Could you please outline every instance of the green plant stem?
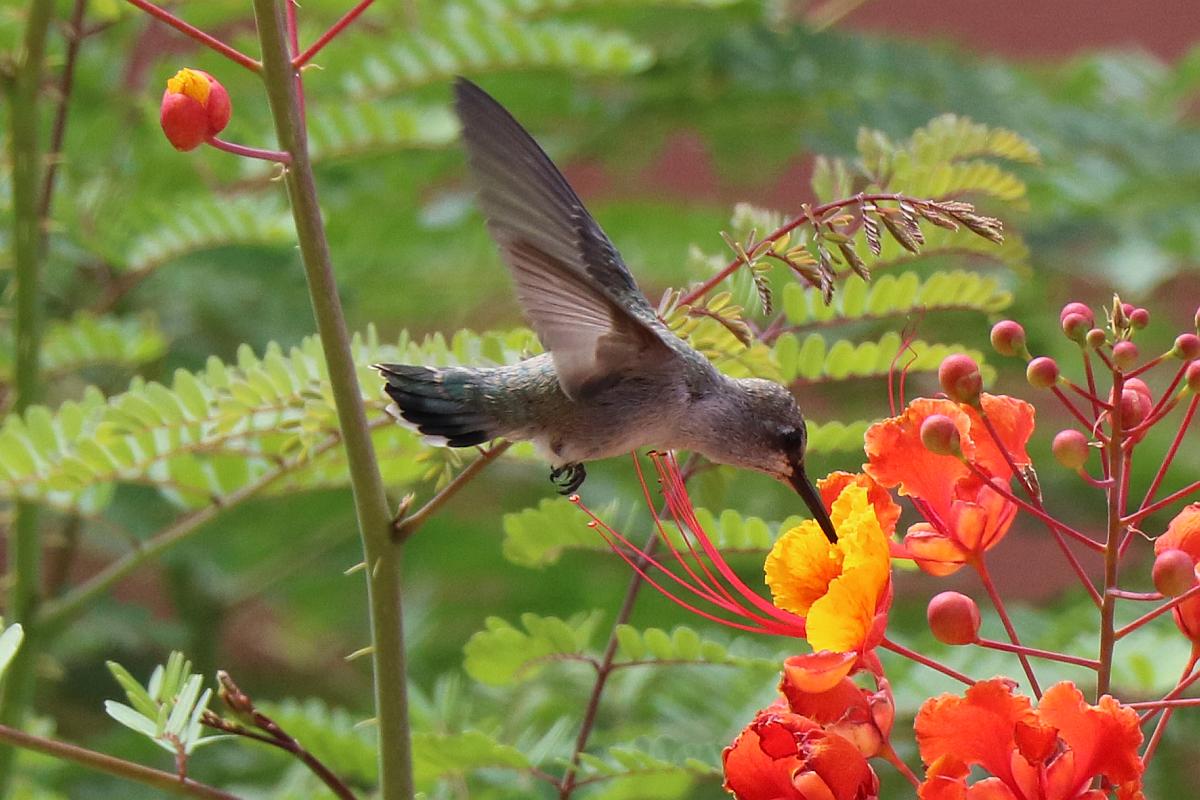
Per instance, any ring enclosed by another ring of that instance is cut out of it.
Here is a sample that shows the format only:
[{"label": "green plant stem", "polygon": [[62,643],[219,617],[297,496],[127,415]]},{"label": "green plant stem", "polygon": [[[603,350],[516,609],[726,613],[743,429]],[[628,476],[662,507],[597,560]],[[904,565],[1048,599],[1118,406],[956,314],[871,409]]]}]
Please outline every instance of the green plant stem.
[{"label": "green plant stem", "polygon": [[[53,0],[32,0],[27,5],[26,23],[20,50],[16,53],[9,91],[9,156],[11,165],[13,278],[15,283],[14,339],[16,346],[13,413],[21,414],[40,397],[42,219],[40,213],[41,180],[44,154],[39,139],[40,89],[47,34],[54,10]],[[25,642],[10,665],[0,698],[0,723],[20,727],[31,699],[39,636],[34,621],[40,597],[41,560],[37,505],[27,502],[17,502],[8,543],[8,568],[11,582],[6,613],[8,623],[21,622],[25,629]],[[10,780],[15,752],[10,746],[0,748],[0,795],[5,794]]]},{"label": "green plant stem", "polygon": [[365,560],[373,653],[375,701],[379,733],[380,791],[384,800],[413,797],[413,789],[406,672],[401,609],[401,548],[392,541],[392,519],[372,443],[335,280],[309,156],[298,83],[289,52],[284,9],[278,0],[253,0],[262,52],[262,72],[281,150],[291,153],[292,161],[284,176],[291,202],[301,254],[346,451]]},{"label": "green plant stem", "polygon": [[152,768],[63,742],[28,734],[7,726],[0,725],[0,740],[15,746],[49,755],[61,760],[72,762],[93,770],[137,782],[171,794],[188,797],[205,798],[212,800],[238,800],[237,796],[208,785],[185,779],[181,780],[178,775]]},{"label": "green plant stem", "polygon": [[[1115,606],[1118,598],[1110,593],[1111,589],[1117,588],[1121,533],[1124,527],[1122,517],[1124,513],[1122,488],[1125,480],[1124,471],[1126,462],[1123,444],[1124,435],[1122,415],[1118,404],[1109,415],[1110,423],[1109,438],[1104,450],[1112,483],[1105,491],[1108,502],[1108,527],[1104,553],[1104,576],[1099,653],[1100,668],[1097,679],[1097,698],[1109,692],[1110,687],[1113,652],[1116,640],[1115,623]],[[1113,398],[1121,398],[1125,380],[1120,372],[1114,371],[1112,394]]]}]

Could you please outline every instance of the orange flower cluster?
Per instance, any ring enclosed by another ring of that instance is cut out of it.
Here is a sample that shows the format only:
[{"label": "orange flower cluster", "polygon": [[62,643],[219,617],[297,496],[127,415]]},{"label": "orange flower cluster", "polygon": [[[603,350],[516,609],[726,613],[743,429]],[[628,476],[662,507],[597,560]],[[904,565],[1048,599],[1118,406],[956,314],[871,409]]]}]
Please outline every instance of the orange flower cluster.
[{"label": "orange flower cluster", "polygon": [[[1015,470],[1031,464],[1025,447],[1034,429],[1034,408],[1028,403],[1011,397],[981,394],[979,409],[945,399],[917,398],[900,415],[873,425],[866,434],[867,473],[885,488],[899,487],[900,494],[911,497],[925,520],[909,527],[901,553],[914,559],[923,570],[933,575],[947,575],[974,561],[1005,537],[1018,507],[993,487],[1007,488]],[[956,428],[960,455],[934,453],[921,440],[921,426],[934,415],[948,418]],[[998,447],[983,418],[985,414],[1004,450]]]},{"label": "orange flower cluster", "polygon": [[786,661],[780,688],[784,698],[760,712],[724,752],[725,788],[740,800],[871,800],[878,797],[879,782],[866,759],[879,753],[886,744],[894,716],[894,703],[886,682],[880,682],[876,692],[868,692],[846,677],[825,692],[806,691],[807,670],[793,657]]},{"label": "orange flower cluster", "polygon": [[[919,791],[919,800],[1101,800],[1113,796],[1109,791],[1090,788],[1095,778],[1102,777],[1115,789],[1117,800],[1142,800],[1141,780],[1143,765],[1138,752],[1142,739],[1137,713],[1105,694],[1097,705],[1088,705],[1075,685],[1066,681],[1047,689],[1035,711],[1028,698],[1013,693],[1013,683],[999,678],[975,683],[963,696],[945,695],[926,701],[917,715],[915,727],[920,754],[928,769]],[[992,776],[968,785],[969,770],[978,765]]]}]

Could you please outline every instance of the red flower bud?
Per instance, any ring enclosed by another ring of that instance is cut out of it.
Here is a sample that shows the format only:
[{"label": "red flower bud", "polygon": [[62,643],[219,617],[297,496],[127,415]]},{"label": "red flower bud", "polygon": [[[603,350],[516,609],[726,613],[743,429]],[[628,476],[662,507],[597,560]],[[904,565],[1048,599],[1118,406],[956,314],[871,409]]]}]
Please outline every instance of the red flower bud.
[{"label": "red flower bud", "polygon": [[1086,304],[1079,302],[1072,302],[1065,305],[1060,312],[1060,323],[1065,325],[1066,317],[1073,315],[1078,315],[1084,318],[1088,327],[1092,325],[1094,321],[1094,316],[1092,311]]},{"label": "red flower bud", "polygon": [[1147,395],[1133,388],[1127,388],[1123,390],[1120,405],[1120,409],[1122,424],[1126,429],[1134,427],[1144,421],[1151,411],[1153,404]]},{"label": "red flower bud", "polygon": [[930,628],[936,638],[943,643],[953,645],[964,645],[976,642],[981,622],[979,608],[973,599],[957,592],[947,591],[934,596],[930,601],[927,608],[927,617]]},{"label": "red flower bud", "polygon": [[994,349],[1000,354],[1006,356],[1016,356],[1025,348],[1025,331],[1019,323],[1011,320],[1002,320],[994,325],[991,332],[991,342]]},{"label": "red flower bud", "polygon": [[1069,339],[1079,342],[1083,342],[1092,324],[1093,320],[1080,314],[1072,313],[1062,318],[1061,326],[1064,333]]},{"label": "red flower bud", "polygon": [[1107,334],[1102,328],[1094,328],[1089,330],[1085,337],[1087,345],[1093,349],[1097,349],[1104,345],[1107,341]]},{"label": "red flower bud", "polygon": [[1136,308],[1133,304],[1126,302],[1120,304],[1121,310],[1127,320],[1132,315]]},{"label": "red flower bud", "polygon": [[1055,361],[1049,357],[1039,357],[1032,360],[1027,367],[1027,381],[1036,388],[1048,388],[1055,385],[1059,377],[1059,369]]},{"label": "red flower bud", "polygon": [[1138,350],[1137,345],[1132,342],[1127,340],[1118,342],[1113,346],[1113,361],[1120,369],[1127,369],[1133,366],[1138,357]]},{"label": "red flower bud", "polygon": [[1177,337],[1172,351],[1172,355],[1186,361],[1200,358],[1200,336],[1190,333],[1184,333]]},{"label": "red flower bud", "polygon": [[1152,568],[1152,579],[1157,590],[1166,597],[1177,596],[1192,588],[1197,582],[1195,566],[1190,555],[1181,549],[1165,549],[1157,555]]},{"label": "red flower bud", "polygon": [[1136,329],[1144,329],[1149,323],[1150,319],[1150,315],[1147,309],[1139,307],[1134,309],[1129,315],[1129,320],[1132,327]]},{"label": "red flower bud", "polygon": [[192,150],[225,128],[231,116],[231,105],[227,91],[219,82],[206,72],[185,68],[169,79],[163,95],[160,112],[160,122],[166,137],[177,150],[184,151]]},{"label": "red flower bud", "polygon": [[976,403],[982,390],[982,378],[978,364],[966,354],[954,354],[945,358],[940,365],[938,374],[940,385],[948,397],[956,402],[970,404]]},{"label": "red flower bud", "polygon": [[1185,378],[1187,387],[1194,393],[1200,394],[1200,360],[1193,360],[1187,367],[1185,371]]},{"label": "red flower bud", "polygon": [[922,443],[929,451],[939,455],[957,455],[961,453],[961,438],[957,426],[948,416],[941,414],[932,414],[923,421],[920,427],[919,432]]},{"label": "red flower bud", "polygon": [[1065,467],[1072,470],[1078,470],[1084,467],[1090,455],[1089,441],[1086,435],[1076,429],[1068,429],[1060,432],[1054,438],[1052,445],[1052,451],[1056,459]]}]

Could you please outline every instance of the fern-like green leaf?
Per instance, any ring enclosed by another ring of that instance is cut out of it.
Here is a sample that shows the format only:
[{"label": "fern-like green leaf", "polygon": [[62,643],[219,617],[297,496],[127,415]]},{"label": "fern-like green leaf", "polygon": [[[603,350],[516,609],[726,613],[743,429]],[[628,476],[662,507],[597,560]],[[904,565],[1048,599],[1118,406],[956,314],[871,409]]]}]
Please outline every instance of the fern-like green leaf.
[{"label": "fern-like green leaf", "polygon": [[655,663],[724,665],[742,668],[763,670],[771,674],[780,669],[781,657],[778,651],[747,646],[747,639],[736,640],[733,646],[711,639],[704,638],[694,628],[679,626],[669,633],[659,628],[640,630],[628,625],[618,626],[618,655],[614,663],[629,666]]},{"label": "fern-like green leaf", "polygon": [[261,197],[232,199],[211,197],[201,197],[183,205],[173,205],[169,215],[152,228],[143,230],[109,254],[110,260],[120,269],[130,272],[150,272],[165,264],[195,252],[233,245],[259,245],[275,247],[291,245],[295,240],[294,226],[290,214],[276,203]]},{"label": "fern-like green leaf", "polygon": [[883,274],[868,283],[857,276],[849,276],[830,305],[825,305],[818,290],[791,283],[783,288],[781,305],[789,322],[797,326],[826,323],[834,319],[853,321],[891,317],[903,317],[913,313],[946,310],[978,311],[982,314],[991,314],[1002,310],[1012,303],[1012,296],[995,277],[963,270],[934,273],[924,280],[915,272]]},{"label": "fern-like green leaf", "polygon": [[370,102],[327,104],[310,117],[310,144],[314,160],[323,161],[375,152],[409,149],[444,147],[454,142],[458,132],[458,123],[449,108],[438,106],[419,107],[409,104]]},{"label": "fern-like green leaf", "polygon": [[890,331],[876,341],[867,341],[856,344],[846,339],[836,339],[831,342],[819,333],[810,333],[802,339],[791,333],[784,333],[776,340],[773,351],[781,372],[785,381],[820,382],[853,378],[886,376],[894,366],[919,371],[935,371],[944,358],[951,353],[964,352],[980,363],[985,381],[989,382],[994,378],[995,370],[986,364],[983,353],[956,345],[951,345],[914,340],[909,346],[910,354],[896,358],[902,346],[902,340],[898,332]]},{"label": "fern-like green leaf", "polygon": [[671,800],[691,796],[696,779],[718,779],[721,773],[715,748],[705,748],[666,737],[657,737],[653,739],[644,738],[610,747],[601,754],[583,754],[580,759],[582,776],[589,781],[603,786],[600,792],[589,796],[611,800]]},{"label": "fern-like green leaf", "polygon": [[521,629],[497,617],[490,617],[485,621],[486,629],[475,633],[464,646],[464,667],[469,675],[476,680],[489,685],[505,685],[531,679],[548,663],[555,660],[587,658],[586,652],[600,618],[599,611],[567,620],[528,613],[521,615]]},{"label": "fern-like green leaf", "polygon": [[348,72],[343,84],[348,93],[358,98],[393,95],[417,87],[446,80],[456,75],[509,69],[558,68],[589,74],[625,74],[644,70],[652,61],[651,50],[622,32],[608,31],[583,23],[536,22],[472,17],[457,24],[400,34],[388,50],[381,55],[373,54],[356,70]]},{"label": "fern-like green leaf", "polygon": [[454,734],[416,733],[413,737],[413,763],[415,778],[418,783],[425,783],[439,778],[467,773],[479,769],[497,769],[525,770],[533,766],[529,759],[517,748],[502,743],[480,731],[473,730]]},{"label": "fern-like green leaf", "polygon": [[[153,317],[145,316],[125,318],[99,317],[82,311],[68,321],[56,320],[48,323],[42,345],[42,367],[49,375],[59,375],[94,366],[108,366],[131,369],[156,360],[165,353],[167,345],[166,337]],[[10,336],[0,333],[0,381],[11,380],[14,355]]]}]

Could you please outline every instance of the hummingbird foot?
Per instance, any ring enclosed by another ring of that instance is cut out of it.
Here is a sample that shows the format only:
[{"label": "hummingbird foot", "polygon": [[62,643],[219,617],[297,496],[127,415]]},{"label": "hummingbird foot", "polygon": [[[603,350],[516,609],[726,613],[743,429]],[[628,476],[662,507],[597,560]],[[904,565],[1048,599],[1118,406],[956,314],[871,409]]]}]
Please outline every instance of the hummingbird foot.
[{"label": "hummingbird foot", "polygon": [[586,469],[582,463],[570,463],[562,466],[553,468],[550,472],[550,480],[558,488],[558,492],[563,495],[569,495],[576,492],[586,479]]}]

